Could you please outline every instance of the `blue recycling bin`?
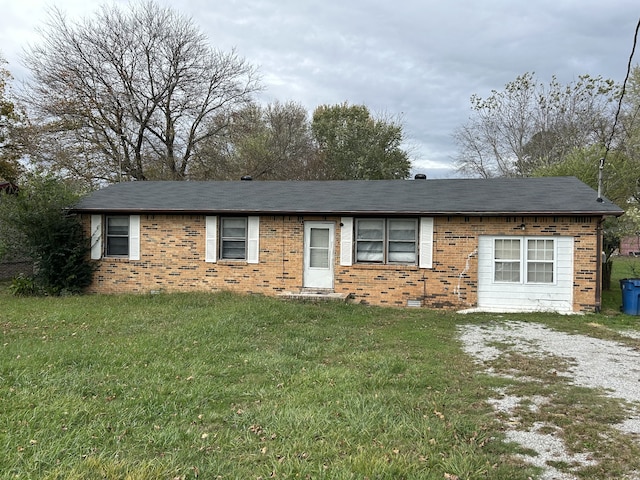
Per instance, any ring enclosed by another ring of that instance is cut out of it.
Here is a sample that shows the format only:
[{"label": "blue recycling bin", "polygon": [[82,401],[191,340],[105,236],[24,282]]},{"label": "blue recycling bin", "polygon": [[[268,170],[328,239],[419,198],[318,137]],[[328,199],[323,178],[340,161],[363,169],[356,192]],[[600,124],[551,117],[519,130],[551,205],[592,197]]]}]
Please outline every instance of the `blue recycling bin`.
[{"label": "blue recycling bin", "polygon": [[619,281],[622,291],[622,309],[623,313],[631,315],[640,315],[640,279],[623,279]]}]

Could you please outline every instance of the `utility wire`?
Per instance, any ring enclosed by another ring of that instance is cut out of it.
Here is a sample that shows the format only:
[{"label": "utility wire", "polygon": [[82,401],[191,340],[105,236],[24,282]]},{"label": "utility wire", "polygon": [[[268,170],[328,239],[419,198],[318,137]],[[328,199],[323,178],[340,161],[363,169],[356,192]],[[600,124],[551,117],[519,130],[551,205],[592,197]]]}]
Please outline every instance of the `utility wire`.
[{"label": "utility wire", "polygon": [[619,98],[617,109],[614,120],[610,136],[605,146],[605,152],[604,154],[605,160],[612,143],[622,107],[623,99],[625,95],[626,91],[626,86],[631,72],[632,66],[632,62],[637,44],[639,31],[640,31],[640,18],[635,30],[634,40],[630,56],[628,62],[626,76],[622,86],[621,94]]},{"label": "utility wire", "polygon": [[603,156],[600,160],[598,182],[598,192],[597,201],[602,203],[602,178],[607,156],[612,144],[622,107],[623,100],[626,92],[626,87],[632,68],[632,62],[637,44],[639,31],[640,31],[640,20],[639,18],[635,31],[633,45],[628,62],[626,75],[623,83],[613,124],[609,138],[605,145],[605,151]]}]

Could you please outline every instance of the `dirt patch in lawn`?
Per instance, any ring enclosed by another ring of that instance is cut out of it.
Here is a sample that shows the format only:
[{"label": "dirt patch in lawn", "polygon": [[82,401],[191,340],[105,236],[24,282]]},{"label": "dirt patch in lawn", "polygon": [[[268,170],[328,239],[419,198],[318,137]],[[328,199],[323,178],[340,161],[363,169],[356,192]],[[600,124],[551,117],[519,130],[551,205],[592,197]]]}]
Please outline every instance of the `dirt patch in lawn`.
[{"label": "dirt patch in lawn", "polygon": [[542,479],[563,480],[609,478],[640,479],[638,455],[640,451],[640,352],[634,347],[618,342],[557,331],[536,323],[505,321],[487,325],[465,325],[459,328],[464,350],[486,369],[487,373],[504,378],[505,386],[495,390],[495,398],[490,400],[499,419],[503,421],[506,440],[521,446],[520,458],[543,469]]}]

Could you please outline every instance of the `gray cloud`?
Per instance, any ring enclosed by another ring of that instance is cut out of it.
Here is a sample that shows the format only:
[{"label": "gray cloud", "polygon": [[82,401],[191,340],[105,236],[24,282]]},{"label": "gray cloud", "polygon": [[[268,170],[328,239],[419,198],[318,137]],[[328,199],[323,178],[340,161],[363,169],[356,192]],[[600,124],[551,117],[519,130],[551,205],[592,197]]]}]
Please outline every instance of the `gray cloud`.
[{"label": "gray cloud", "polygon": [[[554,75],[565,84],[583,74],[600,75],[622,83],[633,41],[633,35],[640,11],[636,0],[616,0],[612,2],[560,0],[533,0],[526,2],[507,0],[398,1],[360,0],[343,1],[327,0],[222,0],[215,2],[204,0],[163,0],[195,21],[209,37],[211,44],[223,50],[234,48],[251,63],[259,66],[265,88],[262,100],[298,101],[311,112],[318,105],[346,102],[366,104],[373,112],[399,117],[403,120],[414,160],[414,170],[426,172],[431,178],[453,176],[452,163],[457,149],[452,141],[452,132],[468,120],[470,95],[486,96],[525,72],[535,72],[539,80],[547,81]],[[14,74],[19,45],[36,39],[34,29],[43,16],[34,13],[34,1],[11,2],[10,12],[0,20],[0,44]],[[58,5],[72,17],[92,11],[77,0],[59,0]]]}]

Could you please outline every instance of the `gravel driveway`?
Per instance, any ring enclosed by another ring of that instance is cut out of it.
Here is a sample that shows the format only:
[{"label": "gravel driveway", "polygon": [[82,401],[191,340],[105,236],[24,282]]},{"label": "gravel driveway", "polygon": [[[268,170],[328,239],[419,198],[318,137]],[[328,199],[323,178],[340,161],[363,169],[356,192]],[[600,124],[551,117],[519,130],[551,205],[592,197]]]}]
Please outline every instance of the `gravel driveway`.
[{"label": "gravel driveway", "polygon": [[[460,337],[465,351],[486,368],[489,373],[521,382],[528,380],[519,375],[517,363],[508,369],[493,367],[501,360],[513,358],[513,354],[522,355],[532,359],[558,359],[560,368],[552,373],[568,379],[572,385],[601,390],[605,395],[629,402],[627,420],[614,427],[633,436],[640,433],[640,351],[619,342],[594,338],[584,335],[563,333],[536,323],[509,321],[501,321],[490,325],[465,325],[460,328]],[[497,412],[508,419],[505,426],[507,439],[537,452],[536,456],[521,455],[522,460],[545,469],[541,478],[547,480],[573,480],[578,478],[567,470],[577,470],[597,463],[591,452],[569,453],[564,443],[562,430],[555,425],[539,422],[529,425],[524,429],[518,418],[517,408],[525,404],[529,410],[541,409],[552,400],[543,396],[517,397],[499,389],[491,402]],[[572,465],[572,469],[559,470],[553,467],[554,462]],[[640,479],[640,475],[632,473],[626,479]],[[637,337],[633,331],[626,335]]]}]

